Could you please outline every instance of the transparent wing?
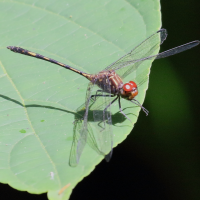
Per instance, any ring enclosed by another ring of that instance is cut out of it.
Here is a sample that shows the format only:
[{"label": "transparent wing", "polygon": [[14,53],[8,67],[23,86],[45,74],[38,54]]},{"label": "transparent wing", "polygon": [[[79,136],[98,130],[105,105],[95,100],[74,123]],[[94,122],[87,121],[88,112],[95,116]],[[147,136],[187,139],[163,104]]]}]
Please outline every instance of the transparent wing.
[{"label": "transparent wing", "polygon": [[78,155],[77,146],[78,146],[78,142],[80,138],[81,134],[80,136],[80,132],[83,124],[83,119],[79,118],[81,119],[77,119],[74,121],[73,136],[73,140],[71,149],[70,153],[69,164],[71,167],[76,167],[79,161],[80,156],[81,155],[80,153],[82,152],[79,152],[80,155]]},{"label": "transparent wing", "polygon": [[129,74],[133,71],[136,70],[137,66],[133,63],[139,62],[141,58],[147,57],[151,55],[157,50],[158,50],[160,46],[166,38],[167,37],[167,33],[166,29],[161,29],[149,37],[140,44],[137,46],[127,54],[122,57],[118,60],[113,63],[104,70],[117,70],[117,74],[121,76],[120,77],[124,78],[125,76]]},{"label": "transparent wing", "polygon": [[111,103],[113,99],[113,98],[110,97],[112,96],[111,91],[109,78],[105,75],[102,79],[103,90],[98,90],[97,94],[98,96],[95,101],[93,105],[91,106],[90,110],[93,111],[93,116],[94,122],[91,124],[93,128],[93,131],[99,151],[104,155],[106,160],[109,161],[112,155],[113,143],[112,122],[111,107]]},{"label": "transparent wing", "polygon": [[[96,84],[89,83],[87,92],[86,97],[86,103],[82,105],[77,109],[78,115],[74,122],[74,130],[73,141],[71,149],[70,156],[69,164],[74,167],[78,164],[81,154],[85,146],[86,142],[87,142],[89,146],[99,154],[105,156],[106,160],[109,161],[112,155],[113,143],[112,122],[111,113],[110,108],[111,110],[110,102],[111,104],[111,97],[109,79],[105,76],[102,80],[103,90],[99,90],[99,88]],[[94,96],[99,95],[96,97]]]},{"label": "transparent wing", "polygon": [[[99,154],[105,156],[106,161],[109,161],[112,155],[113,143],[112,123],[111,112],[111,106],[110,106],[112,98],[111,97],[109,79],[105,76],[102,80],[102,86],[103,86],[102,90],[96,85],[93,86],[93,90],[91,94],[91,96],[93,96],[90,100],[88,112],[88,120],[87,127],[88,131],[87,138],[87,144],[94,150]],[[80,127],[82,126],[83,120],[79,116],[79,120],[76,120],[75,129],[74,127],[75,132],[74,137],[75,135],[74,141],[78,140],[76,138],[79,133]],[[77,111],[80,116],[84,113],[85,111],[85,106],[84,104],[79,107]],[[73,142],[74,146],[75,146],[76,146],[76,142]],[[77,148],[73,147],[73,150]],[[108,92],[103,92],[106,91]]]},{"label": "transparent wing", "polygon": [[84,117],[82,118],[75,119],[74,124],[74,130],[73,141],[71,149],[69,162],[70,166],[75,167],[78,163],[83,150],[87,141],[88,133],[89,132],[91,128],[89,127],[88,129],[88,116],[90,103],[91,95],[94,86],[95,85],[90,82],[88,85],[87,91],[86,94],[85,106],[84,113]]},{"label": "transparent wing", "polygon": [[[143,61],[147,60],[151,60],[163,58],[180,53],[187,50],[192,48],[198,45],[199,45],[200,41],[193,41],[189,43],[187,43],[185,44],[174,48],[163,52],[155,55],[150,56],[144,55],[148,57],[141,58],[140,60],[135,61],[135,63],[131,64],[128,67],[119,69],[119,74],[121,69],[122,76],[121,74],[121,77],[124,78],[132,72],[136,70]],[[117,69],[117,73],[118,75],[118,71]],[[151,53],[153,52],[152,50]],[[122,71],[124,72],[123,74]],[[149,51],[148,53],[150,53]]]},{"label": "transparent wing", "polygon": [[164,29],[159,30],[159,31],[152,35],[136,47],[130,52],[106,68],[105,70],[115,70],[120,77],[124,78],[137,69],[142,62],[146,60],[151,60],[158,59],[166,57],[177,54],[192,48],[198,45],[199,45],[200,41],[193,41],[166,51],[163,52],[159,54],[154,55],[157,50],[158,52],[158,50],[160,46],[166,38],[167,36],[167,31]]}]

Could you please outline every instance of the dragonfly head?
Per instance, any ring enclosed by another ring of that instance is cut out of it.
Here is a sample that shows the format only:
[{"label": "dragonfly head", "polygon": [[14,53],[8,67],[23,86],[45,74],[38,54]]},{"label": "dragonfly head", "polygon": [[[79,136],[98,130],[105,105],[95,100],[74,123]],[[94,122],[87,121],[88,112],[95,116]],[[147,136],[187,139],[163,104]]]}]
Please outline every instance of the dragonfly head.
[{"label": "dragonfly head", "polygon": [[121,96],[124,98],[128,100],[132,100],[136,95],[137,97],[138,92],[137,85],[135,82],[131,81],[128,82],[130,83],[125,83],[122,88],[121,91]]}]

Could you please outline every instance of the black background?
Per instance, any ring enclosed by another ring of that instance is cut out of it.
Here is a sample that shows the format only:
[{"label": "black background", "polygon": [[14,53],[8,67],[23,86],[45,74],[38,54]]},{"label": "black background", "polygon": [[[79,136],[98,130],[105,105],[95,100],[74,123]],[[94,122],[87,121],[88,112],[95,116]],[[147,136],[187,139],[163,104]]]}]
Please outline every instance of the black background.
[{"label": "black background", "polygon": [[[155,61],[153,65],[150,77],[150,84],[144,105],[150,112],[148,118],[141,111],[138,121],[129,137],[124,142],[114,149],[114,153],[110,163],[102,161],[91,174],[78,184],[73,191],[70,199],[93,199],[98,200],[102,199],[106,200],[127,199],[142,200],[144,199],[165,200],[181,199],[200,200],[200,163],[199,132],[200,98],[199,94],[200,82],[200,46],[178,55],[163,59],[166,61]],[[162,46],[161,51],[195,40],[200,40],[200,4],[198,0],[183,1],[181,0],[162,0],[161,4],[163,28],[167,28],[169,36]],[[1,184],[1,196],[5,199],[47,199],[46,194],[38,195],[33,195],[26,192],[20,192],[11,188],[7,185]],[[173,88],[169,82],[175,77],[185,94],[180,96],[178,87]],[[167,74],[161,65],[167,62],[171,67],[171,71]],[[187,102],[187,109],[184,108],[183,99]],[[177,96],[175,102],[173,102],[173,95]],[[164,99],[163,103],[158,102],[160,98]]]}]

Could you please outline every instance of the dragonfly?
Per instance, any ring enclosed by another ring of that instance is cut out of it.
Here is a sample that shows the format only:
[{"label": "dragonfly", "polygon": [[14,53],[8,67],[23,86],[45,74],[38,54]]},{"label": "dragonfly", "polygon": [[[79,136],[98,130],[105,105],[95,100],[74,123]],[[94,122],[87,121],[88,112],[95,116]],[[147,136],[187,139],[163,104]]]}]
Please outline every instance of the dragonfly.
[{"label": "dragonfly", "polygon": [[[78,165],[81,155],[87,142],[97,153],[104,156],[107,162],[111,159],[113,150],[113,141],[112,122],[111,105],[118,100],[119,110],[122,115],[131,122],[128,116],[123,111],[121,104],[121,98],[131,102],[140,107],[147,116],[149,111],[140,104],[141,103],[134,98],[138,95],[138,86],[135,80],[131,80],[125,83],[123,81],[126,77],[138,69],[144,61],[163,58],[177,54],[192,48],[198,45],[200,41],[196,40],[171,49],[157,54],[161,44],[163,43],[167,36],[167,29],[161,29],[153,34],[142,42],[128,53],[111,64],[103,70],[96,74],[89,74],[47,57],[16,46],[8,46],[7,48],[14,52],[30,56],[53,63],[77,73],[86,78],[90,81],[87,88],[84,106],[80,107],[77,112],[83,111],[83,117],[74,121],[74,136],[71,149],[69,162],[70,166],[74,167]],[[89,114],[91,115],[92,112],[92,123],[89,123]]]}]

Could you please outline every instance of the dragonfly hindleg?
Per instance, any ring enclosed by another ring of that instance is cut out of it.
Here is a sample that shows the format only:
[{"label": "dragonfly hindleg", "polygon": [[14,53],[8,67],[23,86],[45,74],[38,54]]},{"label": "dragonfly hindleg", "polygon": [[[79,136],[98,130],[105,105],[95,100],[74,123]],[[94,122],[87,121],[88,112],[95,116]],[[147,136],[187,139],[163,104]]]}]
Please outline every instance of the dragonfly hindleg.
[{"label": "dragonfly hindleg", "polygon": [[113,97],[116,95],[111,95],[107,94],[109,95],[98,94],[98,91],[100,93],[101,92],[102,94],[103,90],[97,90],[95,95],[91,95],[91,99],[95,101],[96,101],[96,97]]},{"label": "dragonfly hindleg", "polygon": [[[110,102],[103,111],[103,117],[102,121],[104,123],[104,127],[99,131],[102,132],[105,128],[105,122],[106,124],[105,119],[105,114],[107,109],[120,97],[118,96]],[[99,126],[100,124],[101,122],[99,122]]]}]

